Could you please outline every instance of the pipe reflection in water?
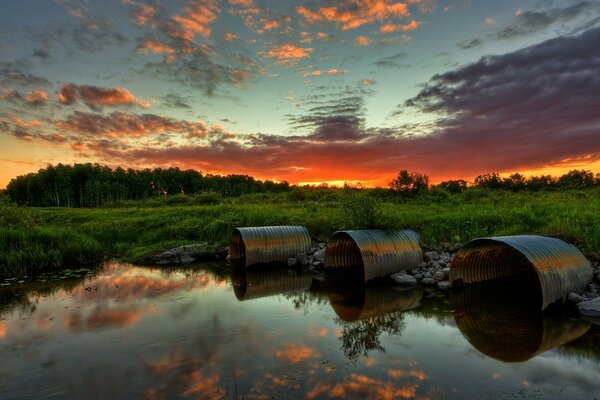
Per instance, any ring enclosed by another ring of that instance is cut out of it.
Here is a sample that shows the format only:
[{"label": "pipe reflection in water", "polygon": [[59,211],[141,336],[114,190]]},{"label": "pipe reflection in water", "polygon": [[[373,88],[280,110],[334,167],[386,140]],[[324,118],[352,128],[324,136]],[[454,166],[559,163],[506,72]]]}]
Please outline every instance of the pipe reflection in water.
[{"label": "pipe reflection in water", "polygon": [[326,274],[325,285],[331,306],[339,318],[339,322],[342,326],[342,349],[346,357],[352,361],[356,361],[361,355],[368,356],[369,351],[376,350],[385,353],[385,349],[380,342],[380,334],[385,333],[392,335],[399,335],[404,327],[402,312],[414,309],[420,306],[423,293],[421,288],[416,288],[405,290],[399,290],[379,282],[364,282],[364,269],[360,266],[346,267],[342,270],[331,270]]},{"label": "pipe reflection in water", "polygon": [[543,352],[567,343],[585,334],[591,326],[587,323],[570,319],[564,315],[564,309],[557,307],[551,311],[541,312],[539,306],[540,299],[539,286],[533,291],[530,280],[537,280],[536,275],[517,280],[513,277],[477,283],[464,287],[458,294],[454,289],[451,295],[451,302],[454,308],[454,318],[459,329],[472,346],[485,355],[506,362],[524,362]]},{"label": "pipe reflection in water", "polygon": [[237,299],[241,301],[291,292],[304,291],[308,289],[313,281],[310,275],[288,268],[287,265],[274,265],[269,268],[258,270],[247,270],[246,265],[244,260],[236,260],[231,262],[231,275],[234,292]]}]

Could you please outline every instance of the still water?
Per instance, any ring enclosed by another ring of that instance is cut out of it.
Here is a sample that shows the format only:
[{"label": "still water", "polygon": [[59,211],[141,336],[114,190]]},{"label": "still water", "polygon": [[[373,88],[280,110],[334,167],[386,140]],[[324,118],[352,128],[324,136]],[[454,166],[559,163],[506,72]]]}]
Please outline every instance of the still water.
[{"label": "still water", "polygon": [[366,286],[346,276],[316,279],[293,270],[245,271],[219,263],[181,270],[138,267],[111,261],[98,272],[84,279],[45,283],[36,283],[0,288],[0,399],[74,398],[79,399],[167,399],[171,398],[210,399],[313,399],[324,398],[413,399],[494,399],[515,398],[600,399],[600,328],[562,315],[544,316],[526,307],[527,299],[484,287],[448,297],[435,297],[419,289],[404,291],[386,282]]}]

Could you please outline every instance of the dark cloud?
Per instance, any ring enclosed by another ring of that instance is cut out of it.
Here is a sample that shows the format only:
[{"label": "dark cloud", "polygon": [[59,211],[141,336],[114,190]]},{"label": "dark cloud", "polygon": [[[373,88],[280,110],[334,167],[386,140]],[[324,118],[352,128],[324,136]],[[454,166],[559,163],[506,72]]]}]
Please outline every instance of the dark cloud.
[{"label": "dark cloud", "polygon": [[183,96],[172,92],[162,97],[162,101],[161,104],[166,107],[174,109],[178,109],[191,110],[192,108],[188,102],[190,101],[190,97]]},{"label": "dark cloud", "polygon": [[77,22],[61,23],[53,23],[41,29],[28,28],[27,33],[30,38],[44,47],[44,49],[76,50],[88,52],[94,52],[99,51],[111,46],[118,46],[126,43],[130,40],[120,33],[111,19],[102,17],[88,17]]},{"label": "dark cloud", "polygon": [[483,40],[479,38],[474,39],[462,42],[458,44],[458,47],[464,50],[467,50],[475,48],[482,46],[483,42]]},{"label": "dark cloud", "polygon": [[57,100],[61,103],[67,105],[71,105],[78,101],[82,102],[92,109],[98,109],[104,106],[139,106],[145,108],[149,107],[149,103],[137,98],[130,92],[126,89],[121,87],[111,88],[104,88],[88,85],[78,85],[70,83],[63,85],[56,95]]},{"label": "dark cloud", "polygon": [[311,107],[306,115],[290,117],[290,121],[293,126],[298,129],[308,129],[312,132],[310,136],[310,140],[329,141],[335,141],[356,140],[362,136],[364,131],[364,101],[362,97],[358,96],[352,96],[339,99],[334,102],[329,101],[325,102],[312,102]]},{"label": "dark cloud", "polygon": [[405,59],[408,55],[405,53],[401,52],[390,56],[381,58],[374,63],[376,65],[380,67],[384,67],[397,68],[403,66],[407,66],[406,64],[402,64],[398,61]]},{"label": "dark cloud", "polygon": [[32,86],[43,87],[50,86],[51,83],[45,78],[32,74],[30,71],[32,67],[29,61],[23,59],[19,59],[11,62],[0,62],[0,85],[6,87],[16,87],[14,86],[23,87]]},{"label": "dark cloud", "polygon": [[518,14],[509,25],[496,33],[496,39],[508,40],[533,34],[544,30],[550,27],[577,21],[579,19],[591,16],[597,16],[600,12],[600,3],[596,2],[587,2],[585,1],[568,7],[562,8],[551,8],[543,10],[528,11]]},{"label": "dark cloud", "polygon": [[34,49],[32,53],[32,56],[40,59],[46,61],[52,58],[50,54],[50,53],[45,50],[41,49]]},{"label": "dark cloud", "polygon": [[192,122],[184,120],[179,120],[153,114],[137,114],[129,112],[120,111],[116,111],[106,115],[76,111],[65,120],[56,121],[56,126],[60,131],[72,134],[79,134],[90,137],[99,137],[103,136],[116,138],[121,137],[140,137],[158,134],[163,132],[177,134],[183,134],[188,137],[202,137],[206,134],[207,130],[204,124],[200,122]]}]

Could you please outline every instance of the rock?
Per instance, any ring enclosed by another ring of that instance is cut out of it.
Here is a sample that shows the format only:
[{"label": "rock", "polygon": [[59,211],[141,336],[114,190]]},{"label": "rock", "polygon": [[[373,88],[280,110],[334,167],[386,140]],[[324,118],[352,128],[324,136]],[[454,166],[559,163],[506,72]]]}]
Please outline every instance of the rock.
[{"label": "rock", "polygon": [[429,278],[433,278],[433,273],[432,275],[431,271],[428,271],[424,273],[423,276],[425,279]]},{"label": "rock", "polygon": [[287,263],[288,266],[294,266],[298,264],[298,262],[297,258],[293,257],[289,257],[291,258],[288,258]]},{"label": "rock", "polygon": [[296,257],[297,261],[298,264],[303,265],[309,265],[309,256],[305,254],[301,253],[298,253]]},{"label": "rock", "polygon": [[166,266],[173,265],[189,264],[204,259],[214,259],[224,252],[223,248],[214,243],[203,242],[201,243],[187,245],[168,250],[161,253],[155,254],[143,258],[138,262]]},{"label": "rock", "polygon": [[437,282],[443,281],[445,278],[444,273],[440,271],[439,271],[434,274],[433,279]]},{"label": "rock", "polygon": [[437,252],[433,251],[429,251],[424,253],[425,260],[430,261],[435,260],[439,260],[440,258],[439,254]]},{"label": "rock", "polygon": [[415,274],[414,277],[418,281],[422,280],[424,276],[422,273],[417,273],[419,274]]},{"label": "rock", "polygon": [[419,268],[427,268],[428,266],[427,262],[424,261],[419,264]]},{"label": "rock", "polygon": [[434,279],[432,278],[426,278],[422,279],[421,283],[425,285],[434,285],[435,283]]},{"label": "rock", "polygon": [[321,242],[318,244],[319,248],[320,249],[324,249],[326,247],[326,243],[325,242]]},{"label": "rock", "polygon": [[593,317],[600,317],[600,298],[596,298],[596,299],[588,301],[584,301],[577,304],[578,309],[580,314],[584,316]]},{"label": "rock", "polygon": [[448,280],[444,280],[437,283],[437,285],[438,289],[445,291],[449,290],[451,285],[450,286],[450,282]]},{"label": "rock", "polygon": [[311,247],[309,250],[308,255],[310,255],[315,254],[313,253],[317,250],[316,247]]},{"label": "rock", "polygon": [[325,248],[317,250],[313,255],[313,258],[318,261],[324,263],[325,259]]},{"label": "rock", "polygon": [[440,271],[444,274],[445,280],[447,280],[449,276],[450,268],[448,267],[444,268]]},{"label": "rock", "polygon": [[403,273],[396,273],[392,275],[391,274],[391,278],[399,284],[405,286],[413,286],[417,285],[417,281],[413,276]]},{"label": "rock", "polygon": [[586,292],[584,295],[585,298],[589,300],[592,300],[597,298],[600,297],[600,295],[597,293]]},{"label": "rock", "polygon": [[442,259],[437,262],[437,263],[440,267],[444,268],[447,264],[447,262]]},{"label": "rock", "polygon": [[570,303],[577,304],[589,300],[584,297],[574,292],[570,292],[568,295],[567,299]]}]

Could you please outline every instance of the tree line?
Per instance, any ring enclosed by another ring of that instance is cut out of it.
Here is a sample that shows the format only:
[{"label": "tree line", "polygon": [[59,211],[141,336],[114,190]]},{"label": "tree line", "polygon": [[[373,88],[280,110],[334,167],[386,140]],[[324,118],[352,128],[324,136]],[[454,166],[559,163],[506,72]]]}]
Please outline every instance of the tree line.
[{"label": "tree line", "polygon": [[389,188],[395,192],[410,195],[424,192],[437,188],[452,193],[462,193],[470,187],[482,188],[494,190],[527,191],[555,190],[586,189],[600,186],[600,173],[596,174],[588,170],[572,170],[565,174],[558,177],[546,175],[526,177],[519,173],[514,173],[506,177],[502,177],[497,173],[490,173],[477,176],[471,184],[464,180],[454,180],[444,181],[436,185],[429,186],[429,176],[419,173],[412,173],[402,169],[394,180],[390,181]]},{"label": "tree line", "polygon": [[214,192],[226,197],[250,193],[280,192],[289,190],[289,184],[285,182],[261,181],[245,175],[205,175],[195,170],[181,170],[177,168],[164,169],[160,168],[136,170],[119,168],[114,169],[101,165],[88,163],[83,164],[47,166],[35,173],[20,176],[11,180],[4,191],[14,203],[27,206],[94,207],[125,200],[140,200],[178,194],[192,195],[205,192]]},{"label": "tree line", "polygon": [[[125,200],[139,200],[176,195],[194,195],[202,193],[215,193],[224,197],[235,197],[245,194],[291,192],[301,195],[298,187],[292,186],[287,182],[262,181],[246,175],[205,175],[195,170],[181,170],[177,168],[131,169],[113,168],[96,164],[83,164],[47,166],[35,173],[20,176],[11,180],[3,192],[14,203],[25,206],[94,207],[106,205]],[[453,193],[460,193],[473,188],[481,188],[493,190],[528,191],[583,189],[600,187],[600,175],[586,170],[573,170],[559,177],[554,177],[547,175],[527,177],[517,173],[502,178],[497,172],[477,176],[472,183],[462,180],[451,180],[442,182],[436,185],[430,185],[428,175],[402,170],[390,183],[386,190],[389,195],[411,196],[438,190]],[[301,189],[321,190],[337,190],[326,185],[306,186]]]}]

